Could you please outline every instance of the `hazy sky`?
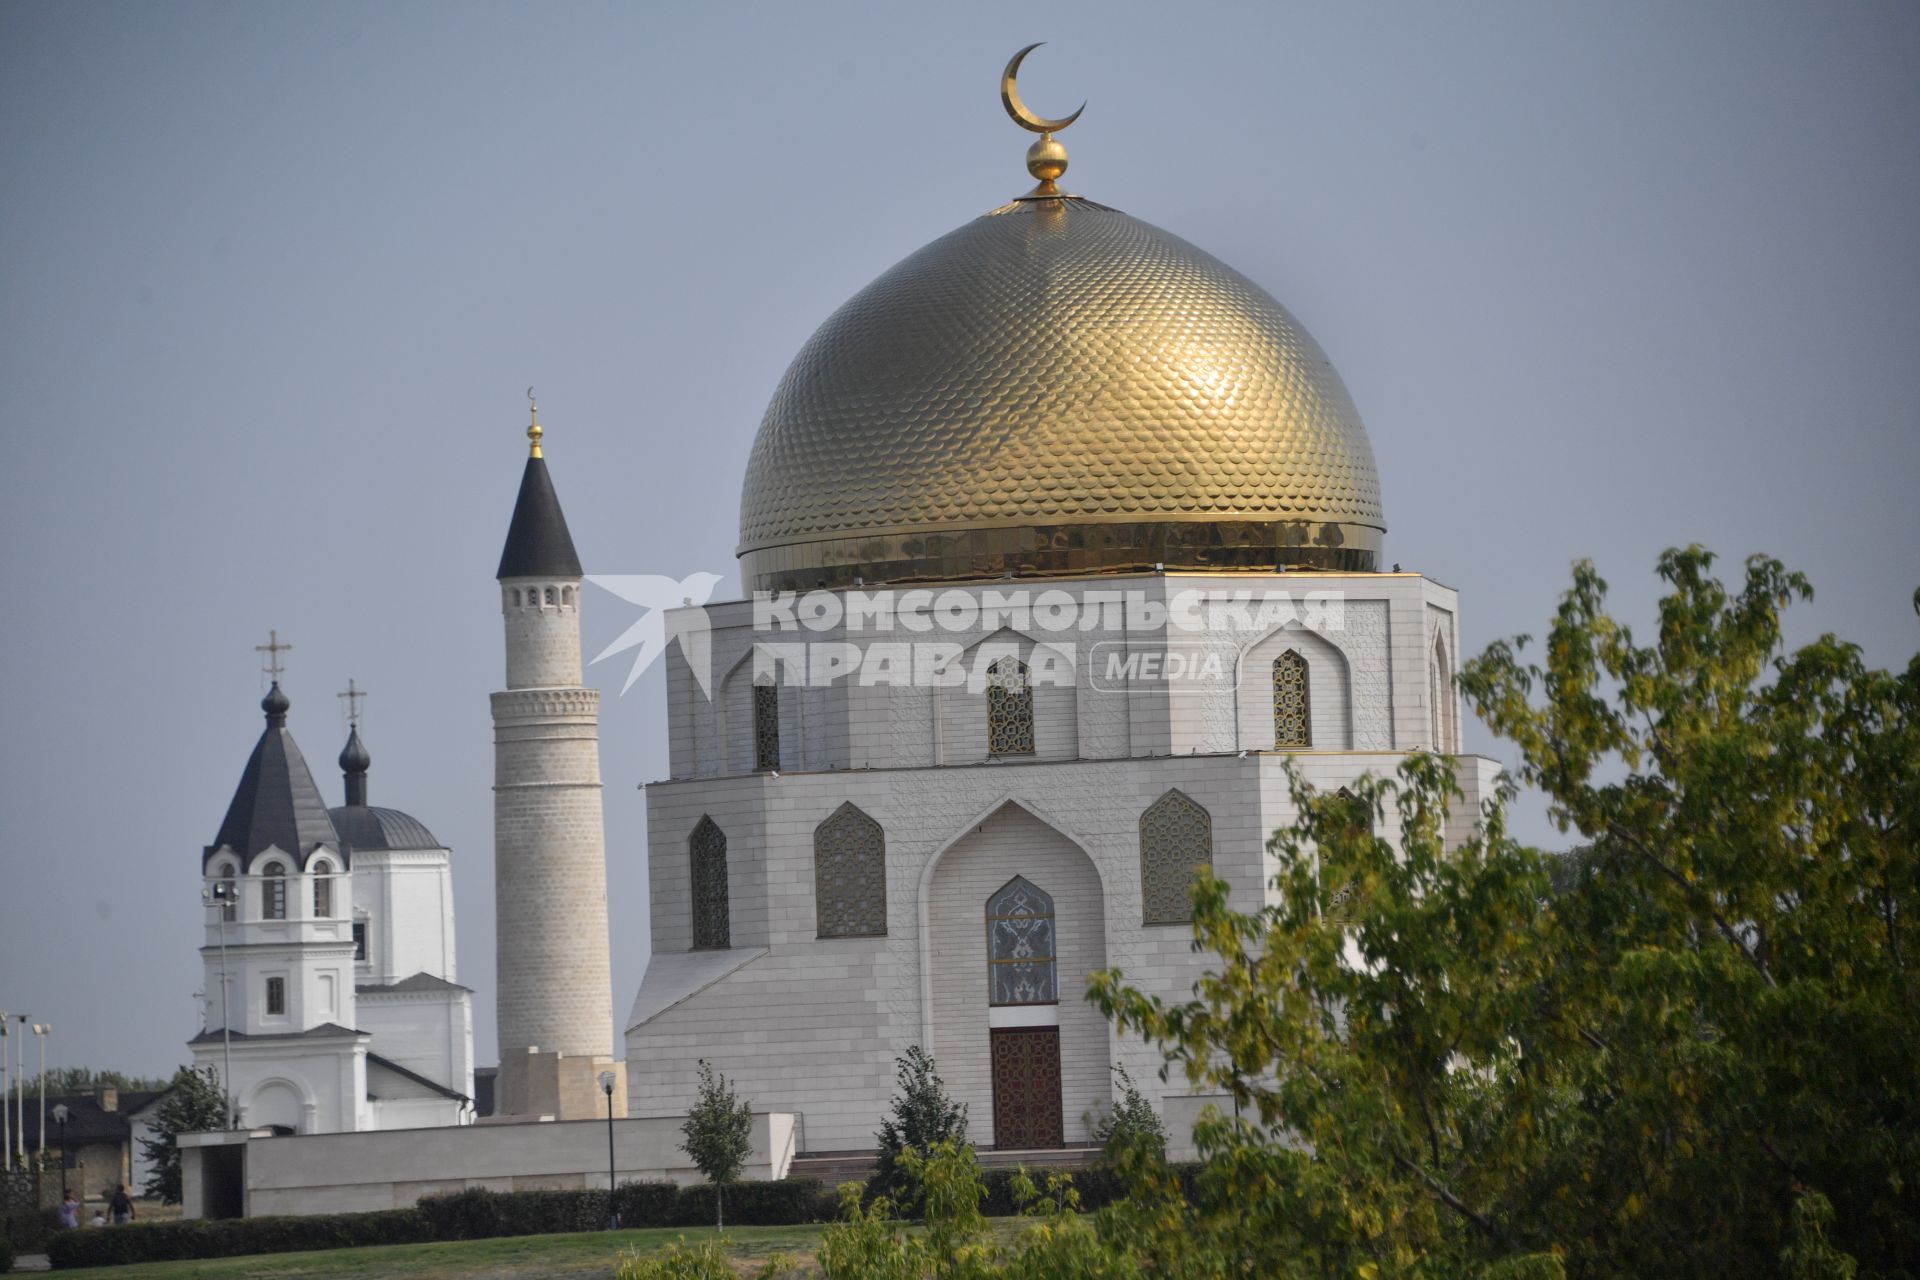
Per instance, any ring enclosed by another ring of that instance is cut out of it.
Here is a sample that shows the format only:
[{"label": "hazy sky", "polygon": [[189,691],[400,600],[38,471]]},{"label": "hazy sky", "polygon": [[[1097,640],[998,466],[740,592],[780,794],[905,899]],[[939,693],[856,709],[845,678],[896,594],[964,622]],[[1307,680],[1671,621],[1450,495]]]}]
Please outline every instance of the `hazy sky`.
[{"label": "hazy sky", "polygon": [[[489,693],[504,682],[494,570],[524,456],[525,386],[538,385],[553,474],[589,572],[732,574],[740,475],[765,403],[791,355],[838,303],[907,252],[1030,186],[995,81],[1014,48],[1045,38],[1021,76],[1027,102],[1048,115],[1090,104],[1069,134],[1070,188],[1181,234],[1266,286],[1312,330],[1342,372],[1371,430],[1390,524],[1386,557],[1460,588],[1466,649],[1544,624],[1576,556],[1595,557],[1629,617],[1647,617],[1658,550],[1698,539],[1729,559],[1765,550],[1812,574],[1819,595],[1793,632],[1840,631],[1881,664],[1904,663],[1920,636],[1908,598],[1920,576],[1920,8],[1908,3],[1039,5],[7,3],[0,6],[0,379],[4,395],[4,767],[0,767],[0,1005],[54,1022],[53,1060],[158,1073],[181,1061],[198,1024],[199,866],[261,725],[255,644],[281,630],[295,735],[335,803],[347,677],[365,686],[372,800],[415,813],[454,850],[461,979],[475,987],[479,1061],[494,1061]],[[599,666],[616,1016],[625,1015],[647,958],[642,784],[666,772],[660,673],[613,701],[625,664]],[[633,607],[589,591],[589,654],[627,627]],[[1509,759],[1475,726],[1468,747]]]}]

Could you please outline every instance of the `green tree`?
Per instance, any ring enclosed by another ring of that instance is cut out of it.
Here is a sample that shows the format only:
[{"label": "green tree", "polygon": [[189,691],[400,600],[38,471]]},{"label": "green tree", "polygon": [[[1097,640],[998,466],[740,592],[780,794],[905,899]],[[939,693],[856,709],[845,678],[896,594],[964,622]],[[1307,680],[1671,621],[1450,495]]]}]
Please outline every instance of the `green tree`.
[{"label": "green tree", "polygon": [[181,1161],[176,1139],[180,1133],[213,1131],[227,1127],[225,1099],[213,1069],[196,1070],[182,1065],[167,1085],[170,1090],[155,1113],[152,1138],[141,1138],[143,1154],[151,1166],[142,1194],[169,1204],[180,1204],[182,1195]]},{"label": "green tree", "polygon": [[750,1153],[752,1120],[750,1103],[738,1100],[730,1082],[704,1059],[699,1062],[699,1084],[695,1103],[682,1127],[685,1139],[681,1147],[716,1190],[716,1226],[724,1227],[723,1185],[735,1179]]},{"label": "green tree", "polygon": [[950,1142],[957,1147],[965,1145],[967,1129],[967,1106],[950,1100],[930,1054],[916,1044],[896,1060],[896,1094],[891,1103],[891,1116],[885,1118],[876,1137],[878,1144],[878,1166],[869,1188],[888,1197],[905,1212],[916,1212],[918,1202],[914,1184],[901,1158],[908,1150],[927,1156],[939,1143]]},{"label": "green tree", "polygon": [[[1920,877],[1914,835],[1920,792],[1920,658],[1898,675],[1866,669],[1856,648],[1827,636],[1789,654],[1781,644],[1779,612],[1808,586],[1773,560],[1754,558],[1737,594],[1713,579],[1705,551],[1667,552],[1657,638],[1645,646],[1604,610],[1605,583],[1580,564],[1546,641],[1544,666],[1521,663],[1524,639],[1495,645],[1464,669],[1460,686],[1489,725],[1517,748],[1520,779],[1545,794],[1556,822],[1584,843],[1574,856],[1546,855],[1512,841],[1496,804],[1464,845],[1447,846],[1448,809],[1459,801],[1449,760],[1416,755],[1390,780],[1364,779],[1350,803],[1292,779],[1298,821],[1272,837],[1278,901],[1245,914],[1229,908],[1224,883],[1205,875],[1194,891],[1196,943],[1218,960],[1189,1001],[1165,1002],[1128,986],[1118,971],[1096,975],[1089,992],[1122,1028],[1150,1038],[1192,1083],[1233,1097],[1237,1117],[1211,1115],[1196,1132],[1206,1163],[1189,1202],[1143,1175],[1125,1231],[1156,1275],[1433,1276],[1904,1274],[1920,1243],[1920,1030],[1911,969]],[[1397,816],[1397,848],[1355,819],[1354,808]]]}]

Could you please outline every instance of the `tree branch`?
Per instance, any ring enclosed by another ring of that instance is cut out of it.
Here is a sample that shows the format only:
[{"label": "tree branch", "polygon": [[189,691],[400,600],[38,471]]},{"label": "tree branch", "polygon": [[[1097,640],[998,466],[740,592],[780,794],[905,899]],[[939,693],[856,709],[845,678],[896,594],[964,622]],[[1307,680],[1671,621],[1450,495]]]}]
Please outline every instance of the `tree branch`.
[{"label": "tree branch", "polygon": [[1777,987],[1777,983],[1764,962],[1749,949],[1721,916],[1711,908],[1708,895],[1667,865],[1631,832],[1616,822],[1609,820],[1607,827],[1609,832],[1626,843],[1655,869],[1679,887],[1686,896],[1705,911],[1723,937],[1752,965],[1770,987]]}]

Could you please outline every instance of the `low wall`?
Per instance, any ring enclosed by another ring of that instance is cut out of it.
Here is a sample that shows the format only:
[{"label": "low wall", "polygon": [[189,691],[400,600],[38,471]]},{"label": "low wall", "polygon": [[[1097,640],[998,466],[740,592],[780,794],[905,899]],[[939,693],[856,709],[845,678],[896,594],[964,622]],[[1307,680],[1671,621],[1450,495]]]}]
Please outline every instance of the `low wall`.
[{"label": "low wall", "polygon": [[[242,1210],[246,1216],[356,1212],[408,1207],[422,1198],[476,1188],[499,1190],[605,1188],[608,1184],[608,1122],[583,1120],[497,1124],[314,1135],[290,1135],[213,1133],[182,1135],[183,1217],[207,1216],[213,1149],[243,1143]],[[616,1181],[704,1181],[680,1148],[682,1117],[614,1119],[612,1159]],[[794,1153],[794,1117],[788,1113],[754,1114],[750,1154],[740,1176],[747,1181],[785,1178]]]}]

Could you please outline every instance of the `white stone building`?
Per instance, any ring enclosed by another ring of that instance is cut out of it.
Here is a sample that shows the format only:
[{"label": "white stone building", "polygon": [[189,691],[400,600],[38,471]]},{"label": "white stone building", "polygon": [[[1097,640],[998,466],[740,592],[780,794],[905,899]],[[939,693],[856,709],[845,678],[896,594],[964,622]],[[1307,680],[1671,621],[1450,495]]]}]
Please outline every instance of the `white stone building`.
[{"label": "white stone building", "polygon": [[1086,1118],[1113,1098],[1112,1067],[1124,1064],[1178,1128],[1198,1105],[1157,1080],[1158,1053],[1115,1033],[1083,996],[1088,972],[1112,965],[1170,999],[1185,998],[1208,961],[1192,952],[1187,890],[1194,864],[1207,861],[1244,906],[1270,894],[1266,837],[1293,819],[1286,762],[1324,790],[1392,771],[1412,751],[1450,754],[1464,796],[1454,833],[1464,838],[1495,786],[1492,762],[1459,754],[1457,596],[1449,587],[1380,561],[1385,523],[1369,438],[1336,371],[1301,325],[1258,286],[1175,236],[1056,188],[1065,153],[1035,149],[1036,190],[932,243],[884,274],[830,317],[794,360],[763,421],[743,484],[739,554],[745,588],[778,597],[721,604],[668,622],[668,634],[707,634],[711,655],[685,643],[668,651],[670,776],[646,787],[653,955],[625,1033],[632,1114],[684,1112],[700,1058],[714,1063],[757,1108],[795,1113],[804,1151],[869,1150],[893,1089],[893,1060],[916,1043],[930,1049],[978,1144],[1017,1149],[1084,1143]]},{"label": "white stone building", "polygon": [[471,991],[456,981],[450,852],[406,812],[367,805],[368,755],[355,726],[340,756],[346,803],[328,810],[286,723],[290,702],[276,681],[261,704],[268,719],[216,838],[203,852],[205,1029],[190,1042],[196,1067],[212,1067],[230,1092],[236,1126],[287,1133],[327,1133],[470,1123],[472,1118],[473,1058]]}]

